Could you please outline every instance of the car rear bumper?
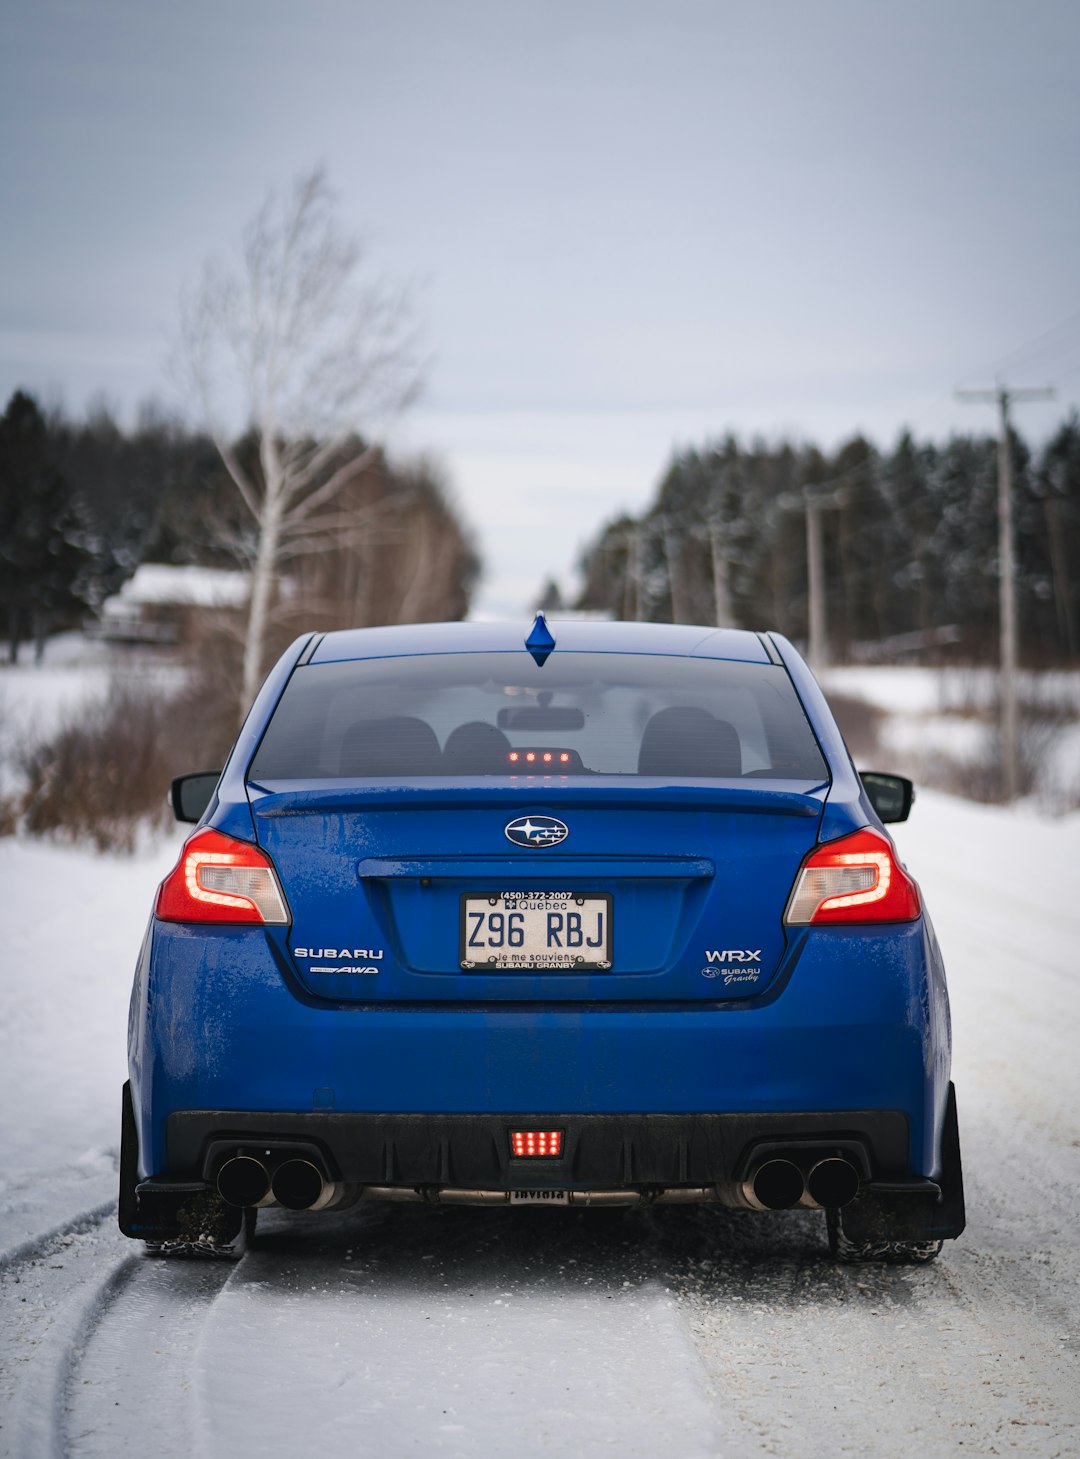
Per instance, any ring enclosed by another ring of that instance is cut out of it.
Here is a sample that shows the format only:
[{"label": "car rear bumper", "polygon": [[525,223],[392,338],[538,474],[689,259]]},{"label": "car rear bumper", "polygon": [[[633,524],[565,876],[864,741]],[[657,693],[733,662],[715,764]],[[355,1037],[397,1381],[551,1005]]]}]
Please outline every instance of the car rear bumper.
[{"label": "car rear bumper", "polygon": [[[907,1166],[908,1124],[900,1111],[828,1111],[808,1113],[759,1113],[598,1115],[549,1114],[538,1120],[511,1114],[466,1115],[319,1113],[202,1110],[174,1112],[167,1121],[168,1167],[174,1179],[201,1179],[211,1184],[222,1161],[238,1151],[263,1152],[270,1146],[278,1158],[295,1153],[313,1156],[331,1180],[364,1187],[455,1187],[488,1190],[555,1188],[591,1190],[649,1187],[705,1187],[743,1180],[754,1161],[777,1151],[845,1152],[867,1178],[902,1178]],[[541,1126],[562,1135],[559,1158],[513,1157],[510,1131]]]},{"label": "car rear bumper", "polygon": [[[893,1136],[877,1158],[890,1175],[936,1177],[951,1062],[947,1004],[933,942],[921,921],[901,927],[842,929],[809,937],[786,983],[760,999],[677,1004],[335,1005],[299,995],[261,936],[209,935],[190,928],[156,924],[146,945],[132,1003],[130,1065],[141,1177],[193,1178],[191,1141],[171,1133],[221,1111],[236,1129],[305,1127],[335,1129],[356,1117],[421,1117],[429,1129],[451,1116],[503,1118],[721,1116],[736,1130],[782,1126],[789,1135],[824,1110],[832,1133],[850,1128],[856,1113],[898,1116],[907,1134],[902,1155]],[[725,1138],[723,1159],[734,1160],[733,1147],[754,1132]]]}]

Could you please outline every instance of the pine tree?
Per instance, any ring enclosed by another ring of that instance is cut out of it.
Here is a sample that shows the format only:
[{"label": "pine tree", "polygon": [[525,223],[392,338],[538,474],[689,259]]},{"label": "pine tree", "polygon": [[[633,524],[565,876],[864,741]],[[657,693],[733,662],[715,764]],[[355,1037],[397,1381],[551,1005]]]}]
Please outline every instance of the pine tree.
[{"label": "pine tree", "polygon": [[1074,411],[1047,445],[1033,477],[1032,488],[1038,508],[1038,520],[1034,525],[1035,531],[1041,530],[1054,628],[1054,634],[1059,650],[1075,661],[1080,654],[1080,417]]},{"label": "pine tree", "polygon": [[89,556],[82,544],[84,523],[77,499],[55,464],[45,421],[33,398],[18,390],[12,397],[0,422],[0,563],[3,567],[0,602],[6,615],[10,658],[15,662],[21,642],[32,636],[40,659],[48,632],[87,606],[78,585]]}]

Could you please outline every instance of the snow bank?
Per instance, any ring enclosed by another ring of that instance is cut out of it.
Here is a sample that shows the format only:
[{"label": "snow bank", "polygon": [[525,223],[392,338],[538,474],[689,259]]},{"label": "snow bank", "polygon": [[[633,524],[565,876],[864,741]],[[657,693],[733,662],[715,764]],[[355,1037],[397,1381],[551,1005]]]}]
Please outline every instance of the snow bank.
[{"label": "snow bank", "polygon": [[91,643],[78,633],[67,633],[48,639],[42,664],[35,663],[33,645],[23,645],[16,665],[0,664],[0,759],[13,750],[17,739],[27,734],[50,734],[72,709],[87,698],[103,693],[108,685],[112,658],[105,646]]},{"label": "snow bank", "polygon": [[[844,666],[829,668],[821,677],[824,690],[859,698],[891,714],[933,714],[941,711],[958,713],[993,712],[998,700],[998,674],[994,668],[966,666],[931,668],[904,666]],[[1025,672],[1018,674],[1018,691],[1022,702],[1049,710],[1080,715],[1080,673],[1073,671]]]},{"label": "snow bank", "polygon": [[[999,682],[994,668],[956,667],[938,669],[891,667],[835,667],[821,677],[827,693],[864,701],[883,715],[876,729],[881,751],[874,768],[897,770],[917,781],[953,791],[984,794],[997,778]],[[1080,674],[1072,671],[1019,674],[1021,768],[1040,810],[1053,815],[1080,806]]]},{"label": "snow bank", "polygon": [[940,671],[913,667],[839,667],[830,669],[820,677],[826,693],[834,692],[860,699],[890,713],[925,714],[936,712],[940,705]]},{"label": "snow bank", "polygon": [[138,648],[112,646],[85,638],[81,633],[64,633],[48,640],[42,664],[35,663],[32,646],[23,646],[17,665],[0,665],[0,795],[14,792],[18,784],[16,760],[28,744],[48,738],[79,714],[82,705],[103,699],[114,685],[144,685],[165,693],[181,687],[187,670],[172,657]]},{"label": "snow bank", "polygon": [[897,715],[888,717],[878,732],[881,745],[886,754],[896,755],[906,763],[928,753],[937,753],[964,764],[980,763],[991,753],[994,742],[994,729],[979,720],[958,718],[937,714]]},{"label": "snow bank", "polygon": [[5,1219],[14,1220],[37,1185],[107,1171],[106,1189],[111,1190],[119,1132],[120,1089],[126,1076],[126,1019],[135,962],[157,883],[175,861],[180,831],[141,858],[123,859],[12,838],[0,839],[0,885],[3,889],[4,933],[0,950],[0,1251],[5,1245]]}]

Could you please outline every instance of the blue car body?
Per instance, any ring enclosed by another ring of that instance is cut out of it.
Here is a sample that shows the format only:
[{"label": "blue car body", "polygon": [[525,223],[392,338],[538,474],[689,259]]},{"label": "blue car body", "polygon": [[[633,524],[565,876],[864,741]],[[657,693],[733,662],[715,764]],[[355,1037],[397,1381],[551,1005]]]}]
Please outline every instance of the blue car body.
[{"label": "blue car body", "polygon": [[[177,1203],[213,1183],[224,1159],[306,1157],[329,1186],[359,1194],[578,1191],[707,1199],[742,1189],[754,1163],[780,1150],[793,1161],[841,1155],[857,1169],[860,1208],[893,1237],[924,1241],[959,1234],[963,1221],[950,1072],[950,1017],[942,959],[926,910],[901,922],[792,926],[784,911],[808,853],[866,827],[885,834],[821,691],[797,652],[782,636],[679,626],[571,623],[556,625],[552,664],[578,654],[662,659],[663,674],[781,675],[795,692],[825,769],[815,777],[568,774],[258,777],[260,749],[289,684],[326,666],[378,666],[478,655],[515,665],[526,658],[522,625],[423,625],[303,636],[284,654],[259,692],[200,824],[263,851],[275,868],[289,920],[266,926],[151,919],[139,957],[130,1012],[121,1227],[143,1238],[175,1234]],[[467,898],[540,888],[586,894],[612,917],[610,966],[510,969],[469,962]],[[559,1159],[516,1160],[506,1134],[514,1127],[562,1130]],[[545,819],[567,830],[559,844],[513,844],[506,827]]]}]

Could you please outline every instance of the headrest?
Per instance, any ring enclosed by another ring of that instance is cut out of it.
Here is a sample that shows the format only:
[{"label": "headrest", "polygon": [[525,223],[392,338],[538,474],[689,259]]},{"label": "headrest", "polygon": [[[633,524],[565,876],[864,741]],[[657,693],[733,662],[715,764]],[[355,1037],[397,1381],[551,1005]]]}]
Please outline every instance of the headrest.
[{"label": "headrest", "polygon": [[457,727],[449,736],[443,750],[443,768],[445,773],[495,773],[509,770],[507,758],[510,748],[510,742],[506,735],[494,725],[476,720]]},{"label": "headrest", "polygon": [[439,774],[442,768],[439,746],[435,733],[427,723],[415,717],[395,716],[379,719],[357,721],[347,730],[342,743],[339,774],[359,778],[394,775],[412,775]]},{"label": "headrest", "polygon": [[673,706],[659,711],[647,722],[639,749],[638,773],[642,775],[690,778],[737,777],[742,775],[741,747],[737,732],[728,721],[718,719],[706,710],[692,706]]}]

